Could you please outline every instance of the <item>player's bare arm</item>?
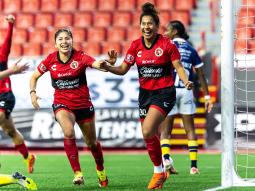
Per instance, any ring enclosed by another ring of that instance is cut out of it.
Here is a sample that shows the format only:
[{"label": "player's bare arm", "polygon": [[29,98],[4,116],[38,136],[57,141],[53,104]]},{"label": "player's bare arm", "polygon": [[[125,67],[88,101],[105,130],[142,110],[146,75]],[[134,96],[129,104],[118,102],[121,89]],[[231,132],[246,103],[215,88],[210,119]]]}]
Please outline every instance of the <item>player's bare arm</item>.
[{"label": "player's bare arm", "polygon": [[32,75],[30,79],[30,92],[31,102],[34,108],[36,109],[40,109],[40,107],[38,103],[38,100],[41,98],[37,96],[36,92],[37,80],[43,75],[36,69],[34,73]]}]

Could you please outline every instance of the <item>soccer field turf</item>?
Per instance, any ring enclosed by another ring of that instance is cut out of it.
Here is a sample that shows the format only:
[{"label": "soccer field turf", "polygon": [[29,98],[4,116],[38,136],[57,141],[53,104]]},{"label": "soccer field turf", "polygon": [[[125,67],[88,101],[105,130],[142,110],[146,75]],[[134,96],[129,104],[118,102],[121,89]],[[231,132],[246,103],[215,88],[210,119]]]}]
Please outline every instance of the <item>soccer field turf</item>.
[{"label": "soccer field turf", "polygon": [[[1,169],[1,173],[9,174],[13,172],[18,171],[34,179],[38,186],[38,190],[45,191],[65,191],[88,190],[88,191],[99,190],[97,180],[94,161],[91,155],[85,154],[80,154],[80,162],[85,178],[85,185],[81,186],[76,186],[72,185],[73,175],[69,163],[65,154],[56,155],[52,154],[37,154],[37,158],[34,173],[30,175],[26,172],[25,165],[19,155],[1,155],[0,161],[2,166]],[[147,190],[147,185],[152,175],[153,169],[152,165],[147,154],[111,154],[105,153],[105,165],[109,181],[109,187],[101,190],[128,191],[137,190],[135,191]],[[210,188],[216,187],[220,185],[220,154],[199,154],[199,164],[200,174],[191,176],[189,173],[189,166],[190,164],[188,155],[178,154],[174,154],[173,159],[174,157],[175,166],[179,173],[179,175],[171,175],[164,185],[163,190],[186,191],[204,190]],[[17,184],[4,187],[0,187],[0,191],[10,191],[23,190]],[[230,190],[254,190],[254,188],[236,188],[234,189],[227,189]]]}]

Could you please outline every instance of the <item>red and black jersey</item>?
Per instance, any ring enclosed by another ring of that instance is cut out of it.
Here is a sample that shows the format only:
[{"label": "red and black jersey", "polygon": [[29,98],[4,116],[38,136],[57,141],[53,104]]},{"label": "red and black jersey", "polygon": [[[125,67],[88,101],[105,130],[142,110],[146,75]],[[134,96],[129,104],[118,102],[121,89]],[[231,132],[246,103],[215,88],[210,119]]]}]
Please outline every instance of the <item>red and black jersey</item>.
[{"label": "red and black jersey", "polygon": [[145,46],[144,38],[140,38],[132,42],[132,43],[126,54],[124,61],[127,65],[132,65],[136,63],[138,70],[140,87],[149,90],[155,90],[167,87],[173,86],[174,83],[173,78],[173,67],[172,62],[176,60],[180,60],[180,55],[178,50],[174,43],[167,38],[159,34],[158,34],[150,49]]},{"label": "red and black jersey", "polygon": [[[0,48],[0,72],[6,70],[8,67],[8,57],[10,53],[12,39],[13,29],[13,23],[10,23],[9,21],[7,32],[7,34],[5,38],[4,42]],[[12,91],[11,86],[11,82],[9,77],[7,77],[0,80],[0,93],[8,92]]]},{"label": "red and black jersey", "polygon": [[89,90],[87,86],[86,76],[85,72],[87,67],[91,67],[95,59],[86,54],[82,51],[73,50],[70,59],[66,63],[60,62],[58,51],[51,54],[37,66],[38,71],[42,74],[49,71],[51,76],[52,81],[52,85],[55,89],[54,98],[54,105],[61,104],[67,105],[66,106],[71,109],[75,109],[86,108],[92,106],[91,99],[90,100]]}]

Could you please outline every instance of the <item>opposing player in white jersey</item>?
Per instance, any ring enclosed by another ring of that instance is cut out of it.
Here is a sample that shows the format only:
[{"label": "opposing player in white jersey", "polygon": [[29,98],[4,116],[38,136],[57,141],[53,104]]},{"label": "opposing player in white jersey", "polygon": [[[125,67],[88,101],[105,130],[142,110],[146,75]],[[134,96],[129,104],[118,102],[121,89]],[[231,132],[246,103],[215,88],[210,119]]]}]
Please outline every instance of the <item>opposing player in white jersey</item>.
[{"label": "opposing player in white jersey", "polygon": [[[174,116],[179,113],[182,117],[184,128],[186,132],[188,140],[189,156],[190,156],[191,164],[190,174],[198,174],[199,172],[197,166],[197,155],[198,147],[197,138],[195,133],[194,120],[194,115],[196,108],[194,101],[193,90],[187,90],[182,82],[176,72],[174,73],[176,92],[176,101],[175,105],[161,125],[161,146],[164,165],[166,170],[173,174],[177,173],[173,166],[173,162],[170,156],[170,140],[172,128],[173,128]],[[193,74],[194,68],[196,72],[201,86],[204,92],[205,97],[205,107],[208,112],[210,112],[213,106],[210,97],[206,80],[203,71],[202,66],[204,65],[195,49],[187,41],[189,37],[186,31],[184,25],[180,21],[174,20],[169,23],[167,27],[166,35],[173,40],[179,51],[181,55],[181,60],[182,64],[185,69],[186,73],[189,77],[189,81],[193,81]]]}]

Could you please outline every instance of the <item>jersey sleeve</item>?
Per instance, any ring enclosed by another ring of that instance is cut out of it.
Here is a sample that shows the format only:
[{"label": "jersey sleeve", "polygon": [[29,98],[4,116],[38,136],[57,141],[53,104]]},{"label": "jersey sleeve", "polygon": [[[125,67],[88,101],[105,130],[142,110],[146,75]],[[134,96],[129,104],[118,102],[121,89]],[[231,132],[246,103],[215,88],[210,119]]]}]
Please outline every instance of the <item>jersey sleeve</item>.
[{"label": "jersey sleeve", "polygon": [[180,60],[181,58],[180,54],[177,47],[176,46],[173,42],[174,41],[169,41],[167,48],[170,59],[172,62],[176,60]]},{"label": "jersey sleeve", "polygon": [[3,43],[0,49],[0,61],[7,61],[9,53],[10,53],[12,39],[13,29],[13,23],[9,22],[8,25],[7,33]]},{"label": "jersey sleeve", "polygon": [[87,54],[83,52],[81,52],[81,59],[83,63],[85,63],[86,66],[91,67],[93,66],[91,65],[95,62],[95,58],[94,58]]},{"label": "jersey sleeve", "polygon": [[44,59],[37,67],[37,70],[42,74],[43,74],[48,71],[48,66],[50,62],[51,58],[51,55],[50,55]]},{"label": "jersey sleeve", "polygon": [[204,64],[201,60],[201,59],[198,54],[196,50],[194,48],[192,51],[192,63],[193,67],[198,68],[202,67]]},{"label": "jersey sleeve", "polygon": [[126,53],[124,60],[125,63],[132,66],[133,65],[135,64],[135,54],[136,56],[135,46],[134,42],[132,42]]}]

